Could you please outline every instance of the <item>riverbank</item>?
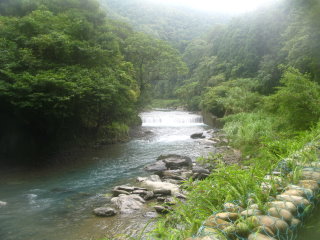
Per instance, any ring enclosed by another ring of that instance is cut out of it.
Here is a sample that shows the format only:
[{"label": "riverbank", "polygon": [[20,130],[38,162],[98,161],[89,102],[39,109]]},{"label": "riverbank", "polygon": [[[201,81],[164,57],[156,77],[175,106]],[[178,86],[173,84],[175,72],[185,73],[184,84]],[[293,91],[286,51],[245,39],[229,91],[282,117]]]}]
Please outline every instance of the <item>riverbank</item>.
[{"label": "riverbank", "polygon": [[97,217],[92,213],[93,209],[109,203],[111,199],[110,191],[116,186],[132,182],[138,177],[148,175],[144,170],[144,166],[155,161],[157,157],[163,154],[176,154],[189,156],[193,161],[200,155],[206,156],[215,149],[211,146],[198,143],[203,140],[190,139],[190,134],[206,131],[210,128],[202,123],[201,116],[187,112],[175,111],[156,111],[147,113],[142,130],[148,134],[133,139],[128,142],[104,146],[97,149],[93,149],[86,153],[84,151],[69,158],[65,156],[68,163],[62,164],[61,168],[51,165],[41,168],[30,168],[20,171],[6,169],[4,174],[0,173],[0,183],[1,201],[7,202],[6,206],[0,209],[0,229],[1,227],[0,238],[10,240],[21,240],[26,238],[36,240],[45,238],[49,240],[63,239],[67,240],[82,239],[98,239],[115,234],[131,232],[135,229],[141,230],[151,218],[144,216],[143,212],[127,216],[117,215],[111,220]]},{"label": "riverbank", "polygon": [[[250,237],[250,239],[258,235],[264,239],[273,239],[272,237],[279,236],[277,231],[268,233],[253,228],[258,227],[257,222],[246,222],[246,216],[257,216],[266,214],[270,207],[268,208],[268,202],[277,201],[285,201],[291,204],[297,200],[295,195],[291,196],[293,192],[288,193],[288,183],[292,188],[294,184],[301,186],[296,186],[299,190],[306,188],[309,193],[308,187],[298,180],[301,175],[303,179],[316,180],[319,182],[320,179],[310,179],[303,174],[309,175],[312,172],[311,176],[319,174],[317,169],[303,169],[307,166],[312,166],[319,161],[319,152],[318,147],[319,137],[318,130],[314,129],[313,131],[298,138],[287,140],[286,145],[287,155],[277,159],[266,151],[263,155],[259,152],[254,155],[245,155],[244,160],[241,165],[228,166],[221,161],[216,167],[209,177],[202,181],[189,181],[185,187],[191,191],[187,195],[187,201],[183,204],[179,205],[174,211],[160,221],[154,231],[151,233],[152,239],[185,239],[192,236],[198,236],[194,239],[231,239],[239,237],[246,238],[252,233],[259,232]],[[309,203],[302,207],[306,212],[300,212],[299,219],[307,216],[310,210],[310,198],[300,201]],[[284,142],[268,143],[270,144],[277,144],[284,148]],[[231,224],[235,221],[236,224],[240,223],[240,230]],[[205,160],[209,162],[214,162],[216,158],[211,158]],[[225,204],[232,205],[234,210],[228,209]],[[306,195],[299,195],[297,198],[306,197]],[[297,226],[290,224],[295,231]],[[316,191],[310,196],[315,198]],[[208,219],[214,213],[218,214]],[[251,149],[258,149],[251,145]],[[225,217],[219,216],[220,212]],[[252,208],[253,204],[256,204],[254,209]],[[258,233],[266,234],[261,236]],[[267,146],[269,148],[275,145]],[[236,217],[230,217],[230,214]],[[260,147],[260,151],[264,149]]]}]

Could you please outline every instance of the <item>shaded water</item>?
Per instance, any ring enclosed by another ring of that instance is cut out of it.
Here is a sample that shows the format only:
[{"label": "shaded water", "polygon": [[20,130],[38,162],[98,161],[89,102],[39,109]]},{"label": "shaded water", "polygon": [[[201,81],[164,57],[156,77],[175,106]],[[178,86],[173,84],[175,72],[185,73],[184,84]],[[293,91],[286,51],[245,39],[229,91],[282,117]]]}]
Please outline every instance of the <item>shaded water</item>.
[{"label": "shaded water", "polygon": [[319,203],[317,207],[317,208],[313,213],[311,217],[307,219],[302,228],[302,229],[299,230],[297,240],[319,240],[320,238],[320,208]]},{"label": "shaded water", "polygon": [[81,239],[94,239],[110,236],[115,233],[124,233],[136,229],[141,229],[144,224],[150,220],[144,215],[150,209],[146,209],[131,215],[121,215],[111,218],[98,218],[92,215],[93,208],[109,203],[110,197],[104,196],[116,185],[133,182],[135,177],[147,174],[142,168],[147,164],[153,162],[159,155],[173,153],[187,155],[194,159],[198,156],[204,155],[213,150],[212,145],[206,144],[204,140],[194,140],[190,138],[190,134],[208,129],[202,122],[201,116],[180,111],[153,111],[140,114],[143,121],[142,131],[149,131],[145,137],[136,138],[126,143],[111,145],[95,151],[89,151],[77,157],[79,164],[60,168],[23,170],[23,171],[0,170],[0,200],[9,203],[6,207],[0,208],[0,239],[9,240],[51,240],[62,239],[66,240]]}]

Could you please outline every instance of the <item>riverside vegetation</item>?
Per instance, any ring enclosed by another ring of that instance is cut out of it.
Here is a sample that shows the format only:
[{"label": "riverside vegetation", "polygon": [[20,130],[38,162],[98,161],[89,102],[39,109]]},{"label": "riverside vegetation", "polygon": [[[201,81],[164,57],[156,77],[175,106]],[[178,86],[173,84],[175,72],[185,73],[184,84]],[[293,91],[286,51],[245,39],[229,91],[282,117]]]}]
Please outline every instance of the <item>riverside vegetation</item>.
[{"label": "riverside vegetation", "polygon": [[[95,0],[12,0],[5,0],[0,3],[0,103],[1,124],[0,122],[1,141],[0,153],[3,159],[17,160],[17,151],[23,157],[46,152],[72,142],[87,144],[91,141],[108,142],[119,141],[127,136],[129,126],[139,124],[138,111],[152,95],[151,83],[160,76],[163,81],[177,78],[185,73],[186,69],[178,51],[165,42],[134,31],[126,24],[108,18]],[[33,163],[27,159],[27,164]]]},{"label": "riverside vegetation", "polygon": [[[274,170],[283,159],[302,149],[307,143],[319,141],[320,126],[319,119],[320,115],[319,44],[320,35],[319,16],[320,5],[318,1],[284,1],[275,6],[231,20],[229,24],[218,24],[205,36],[193,40],[181,50],[185,61],[189,68],[189,72],[183,84],[174,93],[188,109],[208,111],[220,117],[224,123],[223,129],[230,140],[232,146],[241,150],[243,155],[243,169],[238,166],[229,166],[220,161],[216,162],[219,158],[215,156],[211,159],[200,160],[217,166],[207,179],[200,181],[189,180],[184,187],[189,190],[188,200],[158,222],[155,228],[148,236],[153,239],[183,239],[196,233],[203,222],[214,211],[222,210],[224,202],[239,201],[246,203],[247,197],[253,195],[257,203],[261,205],[267,201],[269,196],[260,187],[266,175]],[[317,161],[317,156],[313,150],[304,151],[303,159],[307,161]],[[298,175],[298,168],[293,161],[288,168]],[[273,187],[269,194],[274,195],[277,190]],[[298,177],[293,176],[292,182]]]},{"label": "riverside vegetation", "polygon": [[[320,93],[320,3],[316,0],[285,0],[266,9],[235,18],[226,23],[217,21],[207,33],[196,38],[170,39],[171,44],[142,33],[136,33],[128,24],[106,17],[96,1],[86,0],[9,0],[0,2],[0,66],[1,154],[7,156],[13,154],[18,146],[30,151],[48,144],[77,139],[81,136],[100,138],[103,143],[127,134],[128,126],[137,123],[136,114],[150,99],[153,94],[157,97],[177,98],[188,110],[202,110],[212,113],[221,118],[224,123],[223,130],[230,140],[230,145],[241,150],[243,156],[242,167],[225,164],[218,156],[198,160],[215,166],[210,176],[204,180],[187,180],[183,187],[189,191],[186,202],[175,207],[173,211],[162,218],[148,235],[151,239],[183,239],[196,233],[203,222],[212,212],[222,210],[224,202],[241,201],[244,205],[250,195],[260,206],[276,193],[276,187],[272,187],[267,196],[260,186],[266,175],[275,169],[283,159],[304,147],[307,143],[319,141]],[[313,150],[304,151],[303,158],[307,161],[315,161],[317,156]],[[299,169],[293,160],[287,167],[293,170],[292,181],[298,179]],[[142,21],[133,21],[126,11],[116,12],[123,15],[137,30]],[[155,24],[141,29],[148,32],[159,26]],[[160,28],[166,33],[172,30]]]}]

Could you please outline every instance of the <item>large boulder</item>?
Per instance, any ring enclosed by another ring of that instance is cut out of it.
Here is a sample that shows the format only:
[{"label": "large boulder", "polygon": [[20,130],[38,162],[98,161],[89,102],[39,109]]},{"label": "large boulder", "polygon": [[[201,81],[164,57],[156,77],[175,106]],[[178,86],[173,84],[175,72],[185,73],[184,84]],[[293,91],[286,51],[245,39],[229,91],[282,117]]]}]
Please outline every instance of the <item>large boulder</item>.
[{"label": "large boulder", "polygon": [[162,161],[165,163],[167,169],[172,169],[170,170],[179,169],[185,167],[192,167],[192,161],[190,157],[177,155],[167,155],[166,157],[161,160]]},{"label": "large boulder", "polygon": [[110,217],[116,215],[116,213],[117,213],[115,209],[108,207],[102,207],[94,209],[94,211],[93,211],[95,215],[102,217]]},{"label": "large boulder", "polygon": [[120,196],[111,199],[111,202],[117,206],[121,213],[123,213],[128,214],[126,213],[131,213],[136,210],[138,210],[142,208],[143,203],[145,203],[145,200],[138,195],[118,195]]}]

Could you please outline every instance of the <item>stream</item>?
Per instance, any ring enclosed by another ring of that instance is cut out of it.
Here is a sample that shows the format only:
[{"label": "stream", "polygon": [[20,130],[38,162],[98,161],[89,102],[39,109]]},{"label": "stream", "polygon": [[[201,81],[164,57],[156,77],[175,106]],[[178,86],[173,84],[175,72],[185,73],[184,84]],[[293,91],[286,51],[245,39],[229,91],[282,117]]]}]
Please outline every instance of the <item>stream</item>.
[{"label": "stream", "polygon": [[120,215],[110,218],[100,218],[93,215],[92,210],[96,207],[102,206],[110,201],[110,192],[114,186],[129,183],[135,184],[135,177],[147,175],[143,168],[146,164],[154,162],[159,155],[172,153],[189,156],[194,160],[199,156],[205,155],[214,150],[212,145],[203,140],[195,140],[190,138],[191,134],[208,130],[208,126],[204,124],[200,115],[182,111],[175,111],[155,110],[155,111],[140,113],[143,123],[141,131],[147,133],[142,137],[137,137],[126,143],[117,144],[106,146],[97,150],[89,150],[76,156],[76,163],[63,166],[43,169],[0,169],[0,201],[7,201],[7,206],[0,208],[0,239],[7,240],[55,240],[59,239],[68,240],[96,239],[113,236],[119,233],[132,233],[140,231],[149,220],[148,214],[152,209],[146,208],[134,214],[126,215]]}]

